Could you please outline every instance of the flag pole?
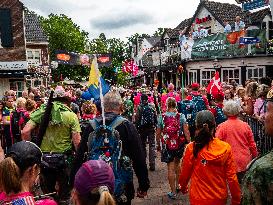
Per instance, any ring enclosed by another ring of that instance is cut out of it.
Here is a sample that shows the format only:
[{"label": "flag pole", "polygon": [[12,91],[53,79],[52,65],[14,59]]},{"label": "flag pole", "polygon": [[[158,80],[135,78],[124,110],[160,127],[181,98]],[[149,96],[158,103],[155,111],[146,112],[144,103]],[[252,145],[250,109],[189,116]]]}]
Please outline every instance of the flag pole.
[{"label": "flag pole", "polygon": [[98,68],[97,56],[95,55],[94,59],[95,65],[96,76],[97,76],[99,84],[100,98],[101,106],[102,114],[101,112],[103,121],[103,126],[105,126],[105,116],[104,103],[102,89],[102,85],[100,75]]}]

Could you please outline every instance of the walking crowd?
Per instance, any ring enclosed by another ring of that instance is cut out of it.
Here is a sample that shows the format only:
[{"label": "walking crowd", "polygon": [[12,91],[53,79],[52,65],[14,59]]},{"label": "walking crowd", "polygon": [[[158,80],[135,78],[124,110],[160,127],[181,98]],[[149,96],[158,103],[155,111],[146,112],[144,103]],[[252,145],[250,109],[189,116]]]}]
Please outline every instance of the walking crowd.
[{"label": "walking crowd", "polygon": [[[149,180],[149,173],[157,170],[155,160],[157,151],[161,153],[161,161],[167,164],[166,183],[169,183],[170,190],[167,194],[171,201],[176,199],[178,193],[189,194],[190,205],[225,205],[230,198],[231,204],[261,204],[266,205],[273,204],[273,150],[263,156],[257,147],[252,129],[245,119],[250,116],[264,125],[266,135],[273,137],[273,85],[270,79],[264,78],[259,81],[245,81],[245,88],[234,81],[230,83],[223,83],[217,92],[210,93],[208,88],[195,83],[183,88],[176,88],[171,82],[164,90],[144,85],[129,89],[114,87],[100,100],[85,100],[83,94],[85,88],[77,89],[70,86],[60,86],[45,88],[33,88],[23,92],[21,97],[17,97],[14,91],[7,91],[0,104],[1,139],[0,154],[0,204],[28,205],[36,204],[115,205],[129,205],[135,196],[144,198],[153,182]],[[137,177],[138,185],[135,191],[133,180],[133,172]]]}]

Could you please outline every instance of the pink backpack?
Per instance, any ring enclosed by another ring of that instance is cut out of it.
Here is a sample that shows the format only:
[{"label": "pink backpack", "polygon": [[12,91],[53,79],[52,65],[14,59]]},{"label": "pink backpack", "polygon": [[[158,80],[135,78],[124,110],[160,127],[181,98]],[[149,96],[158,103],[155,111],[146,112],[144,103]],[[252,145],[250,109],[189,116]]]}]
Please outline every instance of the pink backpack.
[{"label": "pink backpack", "polygon": [[163,133],[162,143],[164,143],[166,144],[168,149],[171,150],[176,150],[180,148],[181,144],[183,144],[185,141],[185,137],[183,136],[181,136],[180,129],[180,114],[178,113],[174,116],[165,116],[167,115],[163,114],[163,120],[164,124]]}]

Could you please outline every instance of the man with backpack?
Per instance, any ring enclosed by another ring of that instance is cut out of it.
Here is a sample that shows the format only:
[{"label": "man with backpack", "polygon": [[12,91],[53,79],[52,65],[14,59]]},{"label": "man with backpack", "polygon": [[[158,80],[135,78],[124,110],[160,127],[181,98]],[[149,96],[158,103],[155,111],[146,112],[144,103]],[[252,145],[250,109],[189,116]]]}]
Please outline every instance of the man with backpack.
[{"label": "man with backpack", "polygon": [[226,121],[227,120],[227,116],[224,114],[223,110],[224,104],[223,106],[224,97],[224,93],[222,92],[218,92],[220,93],[215,94],[214,98],[215,104],[215,106],[211,106],[211,109],[210,110],[213,114],[215,118],[216,126],[216,127],[220,124]]},{"label": "man with backpack", "polygon": [[200,86],[198,83],[193,83],[191,87],[192,91],[187,97],[183,106],[183,102],[182,101],[181,110],[182,112],[185,116],[189,125],[189,127],[191,138],[194,138],[195,132],[195,119],[198,112],[200,111],[209,109],[209,103],[207,97],[200,94],[199,90]]},{"label": "man with backpack", "polygon": [[72,179],[84,160],[103,160],[111,166],[114,172],[115,178],[115,188],[114,193],[115,199],[118,205],[130,205],[135,193],[133,181],[133,169],[138,179],[139,187],[137,190],[137,196],[142,198],[146,195],[150,185],[148,177],[148,172],[143,148],[142,147],[141,140],[135,127],[131,122],[121,116],[122,108],[122,99],[118,92],[112,91],[106,94],[103,99],[105,114],[103,119],[103,115],[92,120],[85,130],[83,134],[81,142],[73,163],[72,174]]},{"label": "man with backpack", "polygon": [[78,148],[81,138],[80,132],[81,132],[79,121],[75,113],[70,109],[69,105],[71,101],[70,97],[66,95],[65,91],[62,86],[57,86],[54,92],[52,92],[47,105],[43,105],[37,110],[31,114],[30,119],[22,131],[22,139],[30,141],[31,132],[35,127],[39,126],[38,143],[43,153],[43,160],[47,163],[41,168],[42,178],[44,179],[41,184],[43,191],[47,193],[57,192],[57,198],[58,204],[67,204],[70,198],[71,187],[69,183],[69,176],[74,150]]},{"label": "man with backpack", "polygon": [[155,159],[156,155],[155,146],[155,127],[157,123],[157,117],[155,107],[148,102],[148,97],[146,94],[142,94],[141,97],[141,102],[137,109],[136,118],[136,124],[142,141],[142,145],[145,153],[145,158],[147,157],[146,150],[147,139],[148,137],[149,149],[149,161],[150,171],[155,171]]}]

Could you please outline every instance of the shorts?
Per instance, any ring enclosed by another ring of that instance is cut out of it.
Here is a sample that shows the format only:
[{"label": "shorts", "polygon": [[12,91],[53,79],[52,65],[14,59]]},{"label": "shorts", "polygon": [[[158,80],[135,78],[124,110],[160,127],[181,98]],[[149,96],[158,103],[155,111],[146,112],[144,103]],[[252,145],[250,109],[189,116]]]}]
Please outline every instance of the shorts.
[{"label": "shorts", "polygon": [[174,150],[170,150],[167,148],[162,148],[161,153],[161,162],[169,163],[174,161],[174,158],[181,159],[183,155],[184,151],[184,144],[183,144],[178,148],[180,149]]}]

